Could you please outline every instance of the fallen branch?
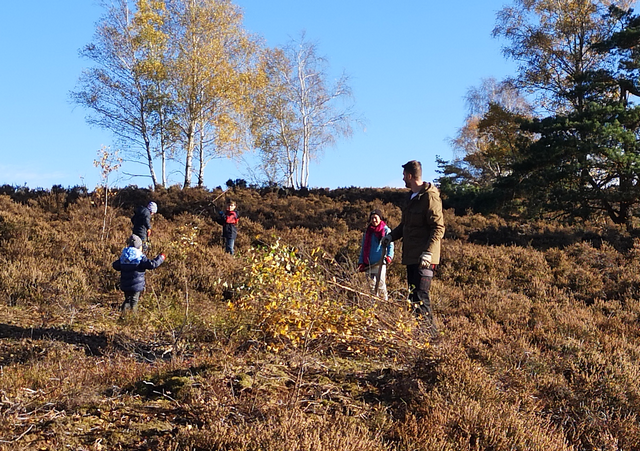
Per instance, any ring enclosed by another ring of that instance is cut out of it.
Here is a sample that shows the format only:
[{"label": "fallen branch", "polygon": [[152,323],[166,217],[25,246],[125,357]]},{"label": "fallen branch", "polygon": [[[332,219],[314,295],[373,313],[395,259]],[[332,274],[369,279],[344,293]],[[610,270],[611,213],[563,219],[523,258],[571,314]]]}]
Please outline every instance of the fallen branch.
[{"label": "fallen branch", "polygon": [[[334,281],[328,280],[328,283],[332,284],[342,289],[374,299],[391,304],[397,305],[397,302],[393,301],[385,300],[385,299],[370,293],[365,293]],[[383,319],[375,312],[373,312],[374,317],[384,326],[391,330],[395,330],[396,328]],[[402,336],[397,334],[397,338],[403,341],[407,344],[411,345],[413,340],[411,337],[406,336],[403,331]]]},{"label": "fallen branch", "polygon": [[340,288],[360,295],[379,301],[393,305],[397,305],[397,301],[388,300],[371,293],[366,293],[344,285],[332,280],[327,280],[327,282]]}]

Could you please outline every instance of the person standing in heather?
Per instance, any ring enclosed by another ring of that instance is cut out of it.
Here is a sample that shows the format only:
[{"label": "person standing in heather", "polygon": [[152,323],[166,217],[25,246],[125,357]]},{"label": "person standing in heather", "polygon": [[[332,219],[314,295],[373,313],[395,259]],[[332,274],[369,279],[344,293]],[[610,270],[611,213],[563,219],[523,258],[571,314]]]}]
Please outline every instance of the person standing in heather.
[{"label": "person standing in heather", "polygon": [[227,199],[226,204],[225,211],[219,211],[216,222],[222,225],[222,237],[224,242],[225,252],[234,255],[234,247],[237,234],[238,214],[236,210],[236,205],[235,201],[231,199]]},{"label": "person standing in heather", "polygon": [[136,208],[132,217],[131,220],[133,226],[132,233],[140,238],[143,244],[143,247],[146,252],[147,248],[147,244],[148,238],[151,234],[151,216],[156,213],[158,208],[156,202],[149,202],[147,206],[140,206]]},{"label": "person standing in heather", "polygon": [[402,264],[406,265],[408,286],[410,291],[410,300],[412,304],[414,313],[420,318],[426,318],[430,323],[435,334],[435,329],[429,293],[434,274],[440,261],[441,244],[445,230],[441,198],[438,190],[432,183],[422,181],[422,166],[419,161],[413,160],[403,165],[403,179],[407,188],[411,189],[409,201],[402,212],[401,223],[382,239],[383,246],[399,239],[403,239],[402,250]]},{"label": "person standing in heather", "polygon": [[383,220],[383,216],[380,210],[376,209],[370,213],[367,227],[363,235],[361,250],[358,262],[358,268],[360,272],[365,272],[373,292],[378,286],[378,291],[373,294],[379,295],[385,299],[388,299],[386,284],[386,266],[391,263],[394,253],[394,246],[392,242],[387,246],[382,246],[381,241],[384,236],[390,233],[391,229],[387,226]]},{"label": "person standing in heather", "polygon": [[127,246],[123,249],[119,258],[112,263],[112,267],[116,270],[121,272],[120,283],[120,287],[124,294],[125,298],[121,308],[122,312],[133,311],[137,311],[139,299],[141,294],[145,288],[145,271],[157,268],[165,261],[166,257],[162,253],[152,260],[150,260],[142,253],[142,241],[139,236],[132,234],[127,241]]}]

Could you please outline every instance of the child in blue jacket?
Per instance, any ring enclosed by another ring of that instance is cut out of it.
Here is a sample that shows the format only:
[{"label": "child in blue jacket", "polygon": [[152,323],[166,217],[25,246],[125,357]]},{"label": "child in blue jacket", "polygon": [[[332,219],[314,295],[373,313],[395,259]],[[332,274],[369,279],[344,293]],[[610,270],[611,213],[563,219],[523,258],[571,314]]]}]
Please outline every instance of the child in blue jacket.
[{"label": "child in blue jacket", "polygon": [[154,269],[161,265],[165,260],[165,254],[160,254],[151,261],[142,253],[142,241],[138,235],[131,235],[127,241],[127,246],[123,249],[119,259],[112,263],[114,269],[121,272],[120,287],[124,294],[125,298],[121,308],[122,311],[137,311],[138,302],[141,294],[145,287],[145,271],[149,269]]}]

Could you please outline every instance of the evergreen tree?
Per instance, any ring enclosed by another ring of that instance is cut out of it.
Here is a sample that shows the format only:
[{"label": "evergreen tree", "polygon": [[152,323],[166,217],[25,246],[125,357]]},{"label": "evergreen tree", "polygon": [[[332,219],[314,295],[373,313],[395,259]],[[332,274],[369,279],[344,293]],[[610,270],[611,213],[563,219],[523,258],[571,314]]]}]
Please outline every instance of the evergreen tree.
[{"label": "evergreen tree", "polygon": [[639,18],[613,7],[610,14],[615,18],[623,21],[623,28],[597,45],[598,51],[609,56],[611,63],[608,68],[585,72],[565,94],[570,102],[580,97],[583,107],[566,114],[556,114],[541,120],[533,120],[522,127],[540,138],[522,150],[523,159],[515,165],[513,173],[502,181],[501,186],[510,187],[520,194],[532,211],[555,210],[574,216],[585,218],[603,212],[616,224],[630,224],[640,199],[640,108],[637,104],[637,82],[640,71],[639,49],[640,45]]}]

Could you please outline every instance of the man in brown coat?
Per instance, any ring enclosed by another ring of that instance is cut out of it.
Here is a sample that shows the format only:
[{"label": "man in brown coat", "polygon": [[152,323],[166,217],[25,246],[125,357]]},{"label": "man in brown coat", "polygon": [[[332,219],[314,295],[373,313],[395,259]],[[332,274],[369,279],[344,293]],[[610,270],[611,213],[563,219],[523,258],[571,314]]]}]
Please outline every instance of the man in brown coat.
[{"label": "man in brown coat", "polygon": [[402,264],[406,265],[408,283],[410,291],[410,298],[415,314],[420,317],[426,317],[431,323],[435,332],[429,294],[430,287],[434,273],[440,261],[441,242],[445,229],[442,208],[442,204],[438,190],[432,183],[422,182],[422,167],[419,161],[411,160],[403,166],[403,179],[407,188],[411,189],[411,198],[402,213],[401,223],[382,239],[381,244],[385,246],[398,239],[403,238]]}]

